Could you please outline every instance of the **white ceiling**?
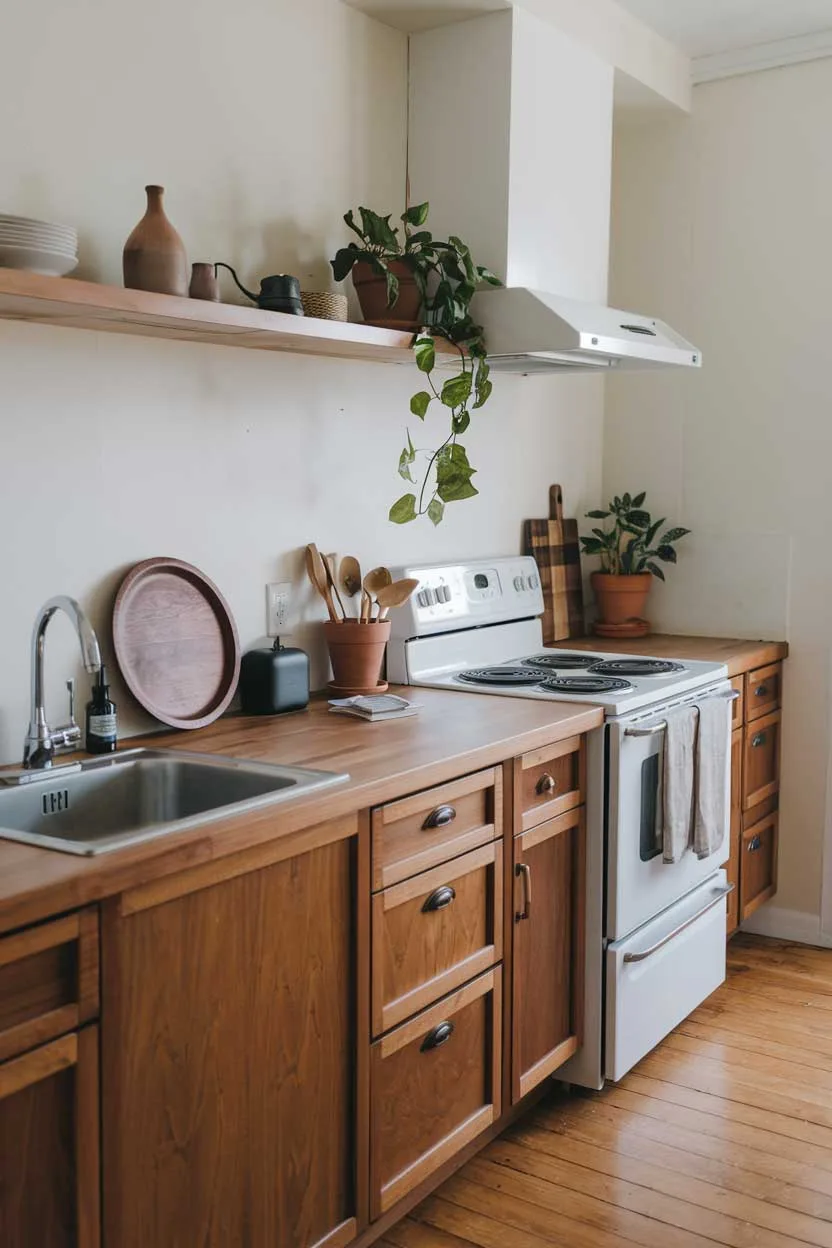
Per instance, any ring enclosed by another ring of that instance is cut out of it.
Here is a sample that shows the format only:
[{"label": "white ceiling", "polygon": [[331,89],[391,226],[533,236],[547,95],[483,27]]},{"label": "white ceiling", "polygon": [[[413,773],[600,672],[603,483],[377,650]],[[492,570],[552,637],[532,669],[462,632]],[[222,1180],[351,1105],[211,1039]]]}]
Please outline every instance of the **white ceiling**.
[{"label": "white ceiling", "polygon": [[832,0],[618,0],[622,7],[695,58],[812,34],[832,29]]}]

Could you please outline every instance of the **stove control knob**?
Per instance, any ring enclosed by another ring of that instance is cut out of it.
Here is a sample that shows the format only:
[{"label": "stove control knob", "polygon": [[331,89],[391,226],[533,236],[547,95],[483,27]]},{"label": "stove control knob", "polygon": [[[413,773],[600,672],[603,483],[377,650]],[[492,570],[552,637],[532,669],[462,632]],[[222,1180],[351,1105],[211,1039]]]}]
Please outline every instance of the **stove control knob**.
[{"label": "stove control knob", "polygon": [[535,590],[539,588],[539,579],[537,575],[531,575],[528,579],[528,585],[530,589]]},{"label": "stove control knob", "polygon": [[428,606],[428,600],[426,595],[426,591],[420,591],[417,596],[417,600],[419,605],[423,607]]},{"label": "stove control knob", "polygon": [[518,575],[514,577],[513,583],[514,587],[517,592],[521,592],[525,587],[525,581],[523,577]]},{"label": "stove control knob", "polygon": [[438,587],[436,592],[438,601],[446,603],[450,600],[451,596],[450,588],[446,585],[442,585]]},{"label": "stove control knob", "polygon": [[424,590],[426,604],[431,606],[435,604],[437,600],[436,593],[432,588],[429,587]]}]

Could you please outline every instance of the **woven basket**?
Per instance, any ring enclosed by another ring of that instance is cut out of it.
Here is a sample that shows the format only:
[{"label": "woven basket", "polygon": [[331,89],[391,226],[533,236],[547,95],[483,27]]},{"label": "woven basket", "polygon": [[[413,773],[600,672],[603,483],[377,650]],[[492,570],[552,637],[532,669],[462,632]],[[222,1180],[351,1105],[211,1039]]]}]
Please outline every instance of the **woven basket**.
[{"label": "woven basket", "polygon": [[346,322],[348,315],[348,301],[346,296],[338,293],[322,292],[301,292],[301,299],[305,315],[314,318]]}]

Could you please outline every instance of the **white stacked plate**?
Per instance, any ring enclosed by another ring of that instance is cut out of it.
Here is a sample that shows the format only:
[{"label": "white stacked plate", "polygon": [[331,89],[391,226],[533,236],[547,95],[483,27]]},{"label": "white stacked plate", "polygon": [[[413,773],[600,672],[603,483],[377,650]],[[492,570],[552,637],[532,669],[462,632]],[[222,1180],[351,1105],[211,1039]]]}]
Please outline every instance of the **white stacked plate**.
[{"label": "white stacked plate", "polygon": [[77,231],[71,227],[24,217],[0,214],[0,267],[24,270],[50,276],[63,276],[74,270],[78,263],[77,250]]}]

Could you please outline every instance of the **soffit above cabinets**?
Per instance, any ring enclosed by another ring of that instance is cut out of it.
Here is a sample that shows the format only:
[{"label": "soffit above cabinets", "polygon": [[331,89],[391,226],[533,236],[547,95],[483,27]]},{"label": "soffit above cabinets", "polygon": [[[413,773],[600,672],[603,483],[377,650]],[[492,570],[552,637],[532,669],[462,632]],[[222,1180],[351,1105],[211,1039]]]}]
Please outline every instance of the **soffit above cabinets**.
[{"label": "soffit above cabinets", "polygon": [[343,0],[349,5],[389,25],[410,33],[434,28],[511,7],[510,0],[433,0]]}]

